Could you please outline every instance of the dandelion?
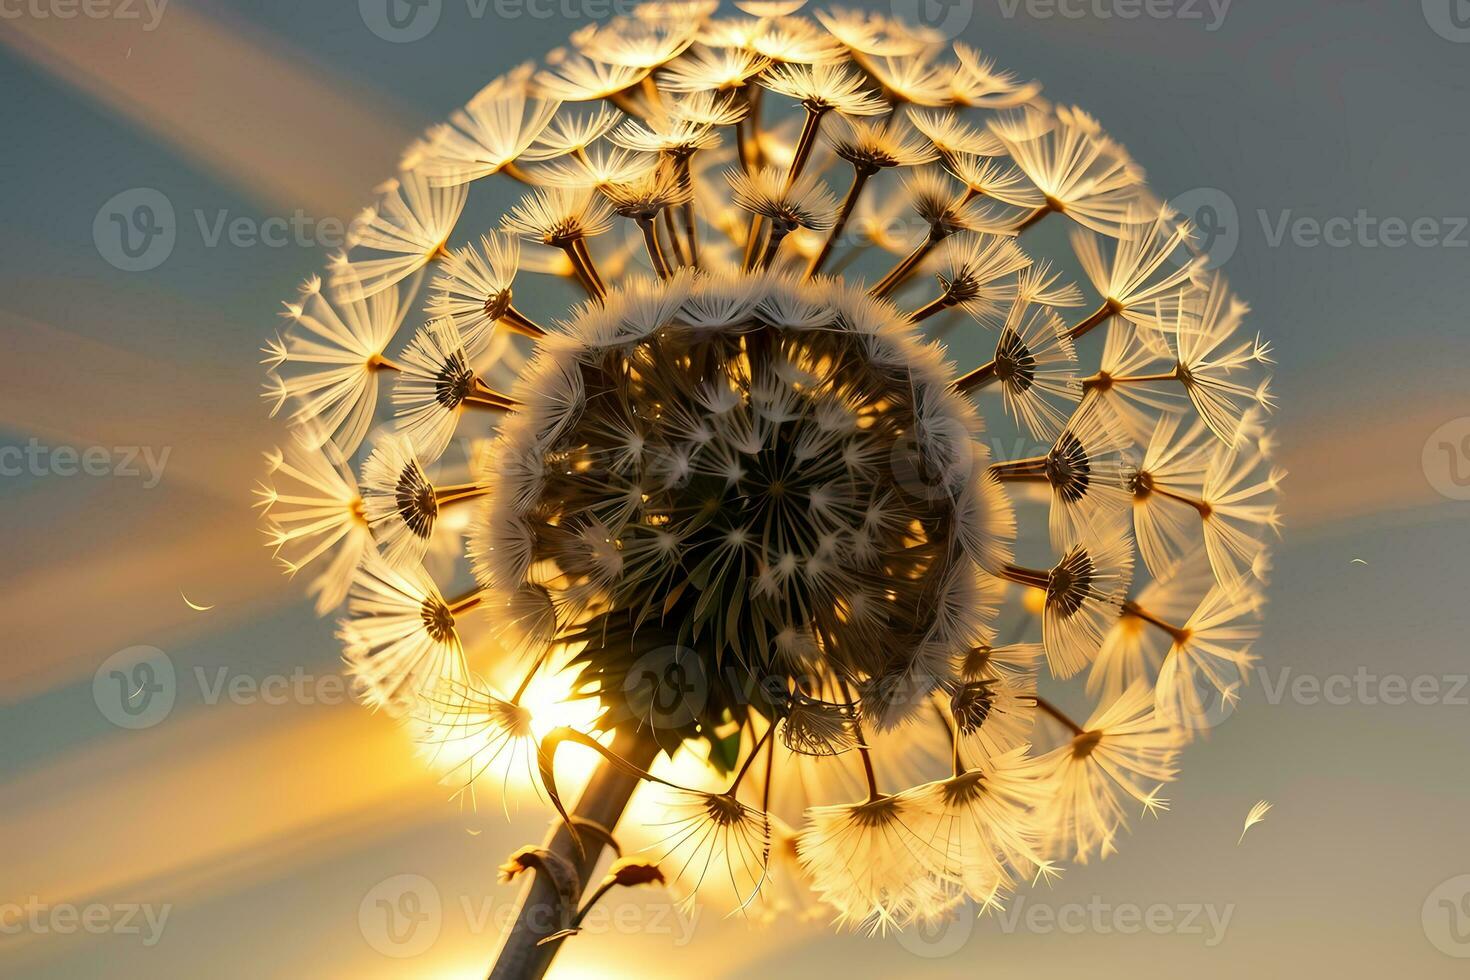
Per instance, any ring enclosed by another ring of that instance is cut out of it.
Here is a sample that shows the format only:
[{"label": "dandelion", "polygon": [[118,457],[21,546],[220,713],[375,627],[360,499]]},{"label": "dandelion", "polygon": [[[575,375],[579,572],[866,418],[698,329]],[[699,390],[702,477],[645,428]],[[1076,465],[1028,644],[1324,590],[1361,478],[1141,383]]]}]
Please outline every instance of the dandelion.
[{"label": "dandelion", "polygon": [[[1258,632],[1282,475],[1272,462],[1270,354],[1223,275],[1175,258],[1191,233],[1144,184],[1141,167],[1084,111],[1040,100],[1040,86],[966,45],[874,12],[802,12],[799,0],[743,0],[723,19],[706,0],[665,0],[579,30],[542,65],[513,70],[408,149],[397,181],[355,227],[348,250],[286,308],[290,324],[266,348],[269,400],[293,430],[258,491],[269,543],[289,573],[308,567],[320,612],[346,603],[337,635],[362,700],[398,718],[464,800],[481,787],[507,809],[522,771],[564,825],[545,846],[519,850],[505,867],[526,889],[495,975],[539,977],[608,889],[653,883],[759,922],[819,919],[875,933],[941,920],[966,902],[991,910],[1072,860],[1113,853],[1133,812],[1162,813],[1185,746],[1241,694]],[[491,227],[473,226],[463,205],[472,179],[518,192]],[[1078,723],[1052,699],[1057,681],[1082,675],[1091,711]],[[596,756],[579,800],[563,799],[564,751]],[[623,857],[599,886],[587,878],[604,848]]]},{"label": "dandelion", "polygon": [[492,389],[472,369],[466,347],[452,318],[442,318],[428,321],[414,337],[400,359],[400,367],[392,396],[399,429],[413,439],[424,459],[433,461],[442,454],[456,431],[460,414],[471,409],[507,411],[516,407],[514,400]]},{"label": "dandelion", "polygon": [[914,789],[908,799],[915,810],[925,815],[924,835],[939,856],[940,879],[954,883],[954,887],[983,908],[998,907],[1004,893],[1037,876],[1055,873],[1044,855],[1041,832],[1033,815],[1047,804],[1047,784],[1036,778],[1032,760],[1026,754],[1028,746],[1022,745],[975,768],[955,772],[954,776]]},{"label": "dandelion", "polygon": [[491,232],[481,237],[478,251],[473,245],[451,252],[444,260],[441,271],[434,281],[427,309],[431,316],[451,318],[466,349],[476,356],[488,345],[491,333],[498,323],[515,333],[535,339],[545,336],[546,331],[515,308],[512,302],[512,284],[520,265],[519,239],[499,232]]},{"label": "dandelion", "polygon": [[423,561],[442,508],[464,500],[472,500],[484,494],[483,488],[474,483],[436,487],[429,479],[412,440],[405,436],[388,436],[379,441],[363,467],[363,509],[380,551],[389,564],[397,567]]},{"label": "dandelion", "polygon": [[485,680],[473,676],[466,681],[446,680],[438,690],[428,692],[416,705],[414,720],[419,731],[418,738],[433,764],[443,763],[445,783],[456,784],[456,794],[474,801],[476,785],[489,774],[499,778],[501,799],[508,799],[507,786],[516,773],[533,780],[536,744],[531,711],[518,702],[525,689],[510,699],[499,697]]},{"label": "dandelion", "polygon": [[[433,185],[421,171],[409,171],[384,185],[379,206],[365,210],[357,219],[347,240],[348,251],[336,256],[330,270],[331,285],[338,290],[370,297],[405,280],[445,253],[449,237],[464,207],[467,195],[464,187],[440,187]],[[353,259],[352,252],[364,248],[388,255]]]},{"label": "dandelion", "polygon": [[1168,807],[1157,795],[1158,787],[1174,779],[1181,740],[1176,729],[1155,713],[1151,686],[1140,682],[1110,703],[1104,705],[1080,727],[1052,708],[1055,717],[1072,731],[1071,740],[1035,760],[1036,771],[1052,782],[1049,804],[1043,816],[1050,824],[1045,833],[1057,852],[1085,864],[1094,852],[1104,857],[1115,851],[1117,834],[1128,822],[1123,800],[1131,800],[1151,810]]},{"label": "dandelion", "polygon": [[478,590],[460,599],[446,600],[422,567],[394,568],[371,552],[357,570],[347,602],[348,616],[341,624],[338,634],[344,645],[344,657],[360,698],[367,704],[397,714],[409,713],[417,706],[422,695],[433,692],[443,684],[465,681],[464,651],[456,628],[457,619],[481,601]]},{"label": "dandelion", "polygon": [[1116,239],[1111,262],[1105,255],[1106,244],[1097,236],[1081,229],[1073,232],[1073,247],[1087,277],[1104,301],[1097,312],[1074,329],[1078,337],[1111,316],[1121,316],[1143,330],[1160,330],[1171,306],[1189,295],[1180,289],[1201,273],[1204,257],[1198,256],[1183,264],[1173,264],[1170,259],[1190,236],[1190,226],[1165,206],[1150,223],[1130,220]]},{"label": "dandelion", "polygon": [[1135,603],[1127,607],[1129,613],[1165,632],[1173,642],[1157,678],[1156,706],[1160,716],[1187,730],[1198,730],[1209,725],[1209,697],[1218,696],[1223,704],[1233,703],[1236,689],[1246,681],[1248,669],[1256,662],[1249,648],[1260,631],[1253,620],[1262,607],[1262,599],[1253,587],[1243,583],[1214,586],[1187,621],[1177,627]]},{"label": "dandelion", "polygon": [[308,593],[315,596],[317,614],[324,614],[341,604],[346,597],[355,570],[373,544],[363,501],[352,475],[331,443],[318,444],[318,439],[293,437],[284,450],[274,450],[266,455],[268,475],[256,488],[257,504],[265,517],[268,542],[279,562],[290,576],[325,557],[325,567],[308,586]]},{"label": "dandelion", "polygon": [[377,373],[400,368],[383,354],[408,313],[396,287],[365,297],[357,293],[339,296],[332,302],[324,296],[320,278],[312,277],[302,286],[300,301],[283,304],[291,326],[284,335],[268,343],[264,349],[272,378],[264,396],[271,401],[273,416],[289,401],[295,406],[291,415],[298,437],[320,444],[329,438],[344,455],[351,454],[362,441],[372,423],[378,397]]},{"label": "dandelion", "polygon": [[1043,115],[1037,110],[1028,110],[1018,116],[996,121],[992,126],[1017,166],[1044,195],[1045,201],[1020,227],[1028,227],[1050,213],[1064,214],[1086,229],[1112,236],[1120,235],[1136,201],[1142,173],[1117,146],[1104,137],[1099,123],[1080,109],[1059,107],[1052,116]]},{"label": "dandelion", "polygon": [[540,139],[560,107],[557,100],[535,98],[528,93],[531,66],[524,66],[504,78],[491,83],[464,107],[451,115],[450,123],[431,132],[418,167],[433,186],[450,187],[493,175],[514,165]]},{"label": "dandelion", "polygon": [[1270,362],[1270,345],[1257,339],[1234,340],[1249,307],[1229,292],[1228,284],[1217,273],[1205,289],[1181,300],[1177,318],[1167,336],[1172,340],[1177,360],[1176,375],[1200,416],[1221,441],[1230,446],[1238,444],[1244,418],[1253,409],[1273,406],[1266,380],[1242,384],[1241,375]]}]

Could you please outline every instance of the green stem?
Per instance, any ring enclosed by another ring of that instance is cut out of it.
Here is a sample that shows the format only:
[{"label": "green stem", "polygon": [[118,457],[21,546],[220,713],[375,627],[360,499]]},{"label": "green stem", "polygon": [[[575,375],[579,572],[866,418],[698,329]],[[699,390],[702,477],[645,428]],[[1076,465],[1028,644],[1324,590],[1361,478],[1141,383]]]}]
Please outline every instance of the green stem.
[{"label": "green stem", "polygon": [[[533,871],[520,897],[514,922],[506,933],[489,976],[490,980],[538,980],[545,975],[565,939],[540,942],[560,929],[561,911],[555,885]],[[640,781],[639,777],[604,760],[594,772],[571,816],[578,821],[590,821],[613,830]],[[603,850],[602,845],[584,835],[585,853],[579,849],[568,824],[557,817],[544,847],[572,864],[584,885],[590,880]],[[643,733],[626,739],[619,737],[620,748],[625,748],[624,759],[641,769],[651,764],[660,749],[655,741]]]}]

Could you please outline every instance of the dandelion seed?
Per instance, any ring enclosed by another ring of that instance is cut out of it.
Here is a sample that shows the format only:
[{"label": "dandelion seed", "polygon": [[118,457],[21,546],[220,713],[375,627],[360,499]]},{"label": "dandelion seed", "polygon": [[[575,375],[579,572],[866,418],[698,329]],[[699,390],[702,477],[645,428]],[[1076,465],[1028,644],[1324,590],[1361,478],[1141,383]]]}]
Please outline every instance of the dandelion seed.
[{"label": "dandelion seed", "polygon": [[1252,806],[1244,822],[1244,827],[1238,840],[1238,845],[1243,842],[1243,838],[1250,828],[1258,823],[1262,822],[1273,807],[1272,803],[1262,800]]},{"label": "dandelion seed", "polygon": [[[409,278],[445,252],[449,237],[464,207],[467,195],[464,187],[436,187],[419,171],[409,171],[384,186],[382,199],[376,207],[365,210],[354,223],[347,240],[348,250],[334,257],[330,271],[331,286],[349,295],[373,296]],[[387,254],[383,256],[353,257],[357,249],[368,249]]]}]

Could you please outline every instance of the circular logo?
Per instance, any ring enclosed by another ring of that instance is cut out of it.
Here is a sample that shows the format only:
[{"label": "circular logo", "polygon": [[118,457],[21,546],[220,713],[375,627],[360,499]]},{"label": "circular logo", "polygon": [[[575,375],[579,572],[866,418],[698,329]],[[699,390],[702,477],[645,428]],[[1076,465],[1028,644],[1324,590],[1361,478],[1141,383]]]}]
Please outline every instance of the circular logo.
[{"label": "circular logo", "polygon": [[1456,958],[1470,958],[1470,874],[1461,874],[1439,884],[1426,898],[1421,911],[1422,926],[1426,937],[1436,949],[1448,956]]},{"label": "circular logo", "polygon": [[1470,3],[1465,0],[1421,0],[1423,12],[1426,21],[1436,34],[1447,40],[1458,43],[1470,43]]},{"label": "circular logo", "polygon": [[94,218],[93,231],[94,244],[100,256],[113,267],[126,272],[140,272],[157,268],[170,256],[176,242],[177,228],[174,208],[166,196],[154,188],[132,188],[116,194],[103,204]]},{"label": "circular logo", "polygon": [[426,952],[438,939],[442,926],[442,902],[437,887],[424,876],[412,874],[400,874],[381,881],[366,893],[359,906],[358,917],[360,932],[370,947],[383,955],[395,958],[410,958]]},{"label": "circular logo", "polygon": [[1170,257],[1176,264],[1182,266],[1198,255],[1205,257],[1205,268],[1214,269],[1224,265],[1234,255],[1240,239],[1240,226],[1238,210],[1231,196],[1219,188],[1201,187],[1177,195],[1168,202],[1170,207],[1191,224],[1193,231],[1192,248],[1182,244]]},{"label": "circular logo", "polygon": [[890,470],[898,487],[913,499],[933,502],[953,498],[957,489],[969,481],[977,464],[977,449],[971,435],[959,420],[945,416],[920,418],[915,427],[919,431],[908,431],[894,440],[889,453]]},{"label": "circular logo", "polygon": [[364,23],[375,36],[392,43],[407,43],[423,39],[437,26],[442,12],[442,0],[358,0],[359,12]]},{"label": "circular logo", "polygon": [[935,921],[919,920],[896,933],[897,942],[902,948],[916,956],[931,959],[944,958],[958,953],[968,942],[974,931],[977,917],[968,903],[943,919]]},{"label": "circular logo", "polygon": [[694,650],[674,645],[661,647],[640,656],[629,669],[624,679],[624,692],[630,711],[658,728],[673,728],[690,724],[703,712],[709,692],[709,679],[702,661]]},{"label": "circular logo", "polygon": [[1423,447],[1421,460],[1423,471],[1430,485],[1445,498],[1456,500],[1470,500],[1470,415],[1450,420],[1439,427],[1430,435]]},{"label": "circular logo", "polygon": [[103,662],[94,675],[93,688],[94,702],[101,713],[112,724],[125,729],[146,729],[164,720],[172,710],[177,694],[176,672],[172,660],[160,649],[149,646],[134,646],[114,653]]},{"label": "circular logo", "polygon": [[925,29],[947,40],[955,40],[969,25],[973,17],[975,5],[973,0],[890,0],[890,8],[894,17],[901,21]]}]

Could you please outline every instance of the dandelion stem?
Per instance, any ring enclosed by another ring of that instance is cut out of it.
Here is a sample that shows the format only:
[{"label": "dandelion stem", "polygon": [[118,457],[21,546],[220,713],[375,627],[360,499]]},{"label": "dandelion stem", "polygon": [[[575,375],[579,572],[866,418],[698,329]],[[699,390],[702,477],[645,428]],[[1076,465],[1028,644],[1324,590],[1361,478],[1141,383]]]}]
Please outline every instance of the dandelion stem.
[{"label": "dandelion stem", "polygon": [[1046,203],[1039,206],[1023,219],[1012,229],[1014,234],[1018,235],[1038,223],[1048,215],[1060,210],[1049,197]]},{"label": "dandelion stem", "polygon": [[1112,376],[1105,372],[1099,372],[1082,380],[1084,390],[1106,390],[1117,384],[1129,384],[1174,381],[1180,380],[1180,370],[1177,366],[1172,371],[1149,375],[1136,375]]},{"label": "dandelion stem", "polygon": [[950,295],[946,293],[910,314],[910,320],[914,322],[920,322],[955,305]]},{"label": "dandelion stem", "polygon": [[484,599],[484,590],[476,589],[470,592],[445,602],[452,616],[457,617],[479,605]]},{"label": "dandelion stem", "polygon": [[571,928],[575,930],[580,928],[581,924],[587,915],[600,900],[613,888],[617,886],[617,880],[610,877],[602,882],[592,894],[588,897],[571,922]]},{"label": "dandelion stem", "polygon": [[923,259],[948,236],[949,232],[936,225],[931,227],[929,233],[923,241],[891,270],[879,283],[870,289],[870,295],[880,298],[887,296],[902,284]]},{"label": "dandelion stem", "polygon": [[679,157],[677,164],[680,184],[690,189],[690,198],[682,206],[682,211],[688,248],[689,264],[696,268],[700,266],[697,227],[693,194],[693,177],[690,162],[690,156],[686,154]]},{"label": "dandelion stem", "polygon": [[400,372],[404,370],[401,365],[390,359],[381,353],[373,355],[368,361],[368,368],[375,371],[380,370],[390,370]]},{"label": "dandelion stem", "polygon": [[1085,734],[1085,730],[1057,707],[1045,698],[1036,695],[1035,702],[1037,707],[1070,730],[1075,737]]},{"label": "dandelion stem", "polygon": [[773,225],[771,230],[763,253],[756,267],[759,270],[764,270],[769,268],[787,233],[783,230]]},{"label": "dandelion stem", "polygon": [[855,167],[853,181],[842,203],[835,223],[829,233],[821,250],[810,263],[807,272],[808,277],[816,275],[821,269],[843,231],[868,180],[873,175],[874,171]]},{"label": "dandelion stem", "polygon": [[608,291],[596,269],[583,238],[577,237],[559,245],[570,259],[577,277],[590,295],[599,300],[605,299]]},{"label": "dandelion stem", "polygon": [[476,377],[471,393],[464,398],[464,404],[476,407],[501,411],[509,411],[519,407],[519,402],[509,396],[497,391],[480,379]]},{"label": "dandelion stem", "polygon": [[1116,314],[1122,312],[1123,307],[1114,300],[1110,298],[1105,300],[1095,311],[1084,320],[1070,329],[1069,336],[1074,340],[1078,339]]},{"label": "dandelion stem", "polygon": [[1199,498],[1183,494],[1150,484],[1148,493],[1158,495],[1187,505],[1195,509],[1202,519],[1207,519],[1213,514],[1213,509],[1209,502]]},{"label": "dandelion stem", "polygon": [[753,746],[745,761],[735,776],[726,795],[733,796],[757,755],[771,735],[774,730],[774,724],[768,726],[766,730]]},{"label": "dandelion stem", "polygon": [[[532,872],[519,900],[515,919],[505,935],[489,976],[491,980],[535,980],[544,976],[563,940],[541,941],[556,932],[561,921],[557,886],[540,874]],[[641,778],[625,769],[604,760],[594,772],[572,814],[575,821],[594,823],[614,829]],[[571,863],[584,883],[589,880],[601,855],[602,846],[596,842],[579,849],[570,826],[559,818],[555,819],[544,848]],[[651,764],[659,750],[657,743],[647,735],[618,736],[624,759],[640,770]]]},{"label": "dandelion stem", "polygon": [[490,488],[474,483],[466,483],[436,487],[434,491],[436,505],[441,507],[465,500],[473,499],[484,496],[490,492]]},{"label": "dandelion stem", "polygon": [[1122,607],[1124,614],[1131,615],[1144,622],[1154,626],[1166,633],[1178,644],[1186,643],[1190,636],[1190,631],[1173,625],[1143,608],[1133,600],[1126,600]]},{"label": "dandelion stem", "polygon": [[990,465],[990,471],[997,479],[1015,482],[1028,482],[1049,481],[1050,477],[1047,470],[1049,455],[1038,456],[998,462]]},{"label": "dandelion stem", "polygon": [[651,260],[657,273],[661,279],[668,279],[672,274],[672,270],[658,240],[656,225],[654,219],[648,218],[638,218],[637,222],[641,230]]},{"label": "dandelion stem", "polygon": [[[871,757],[871,753],[859,718],[854,717],[853,722],[856,747],[863,765],[869,795],[867,802],[873,802],[884,796],[878,790],[875,771]],[[845,697],[850,704],[855,700],[845,680],[842,684]]]},{"label": "dandelion stem", "polygon": [[498,319],[507,329],[515,333],[535,339],[540,339],[546,336],[546,330],[512,306],[508,306]]},{"label": "dandelion stem", "polygon": [[819,131],[823,115],[827,112],[827,107],[806,105],[806,115],[787,176],[786,186],[789,190],[796,182],[809,158]]},{"label": "dandelion stem", "polygon": [[676,227],[671,209],[665,207],[661,213],[665,233],[670,241],[670,250],[672,254],[673,261],[682,266],[689,264],[687,254]]},{"label": "dandelion stem", "polygon": [[1050,571],[1030,569],[1014,565],[1006,565],[1001,572],[1001,577],[1018,584],[1045,590],[1050,586],[1051,578]]},{"label": "dandelion stem", "polygon": [[514,179],[522,183],[530,186],[534,186],[534,182],[530,179],[528,175],[513,162],[508,162],[501,168],[501,172]]},{"label": "dandelion stem", "polygon": [[992,360],[974,369],[958,379],[953,383],[953,387],[956,392],[962,394],[987,385],[998,379],[996,371],[997,363],[993,358]]}]

